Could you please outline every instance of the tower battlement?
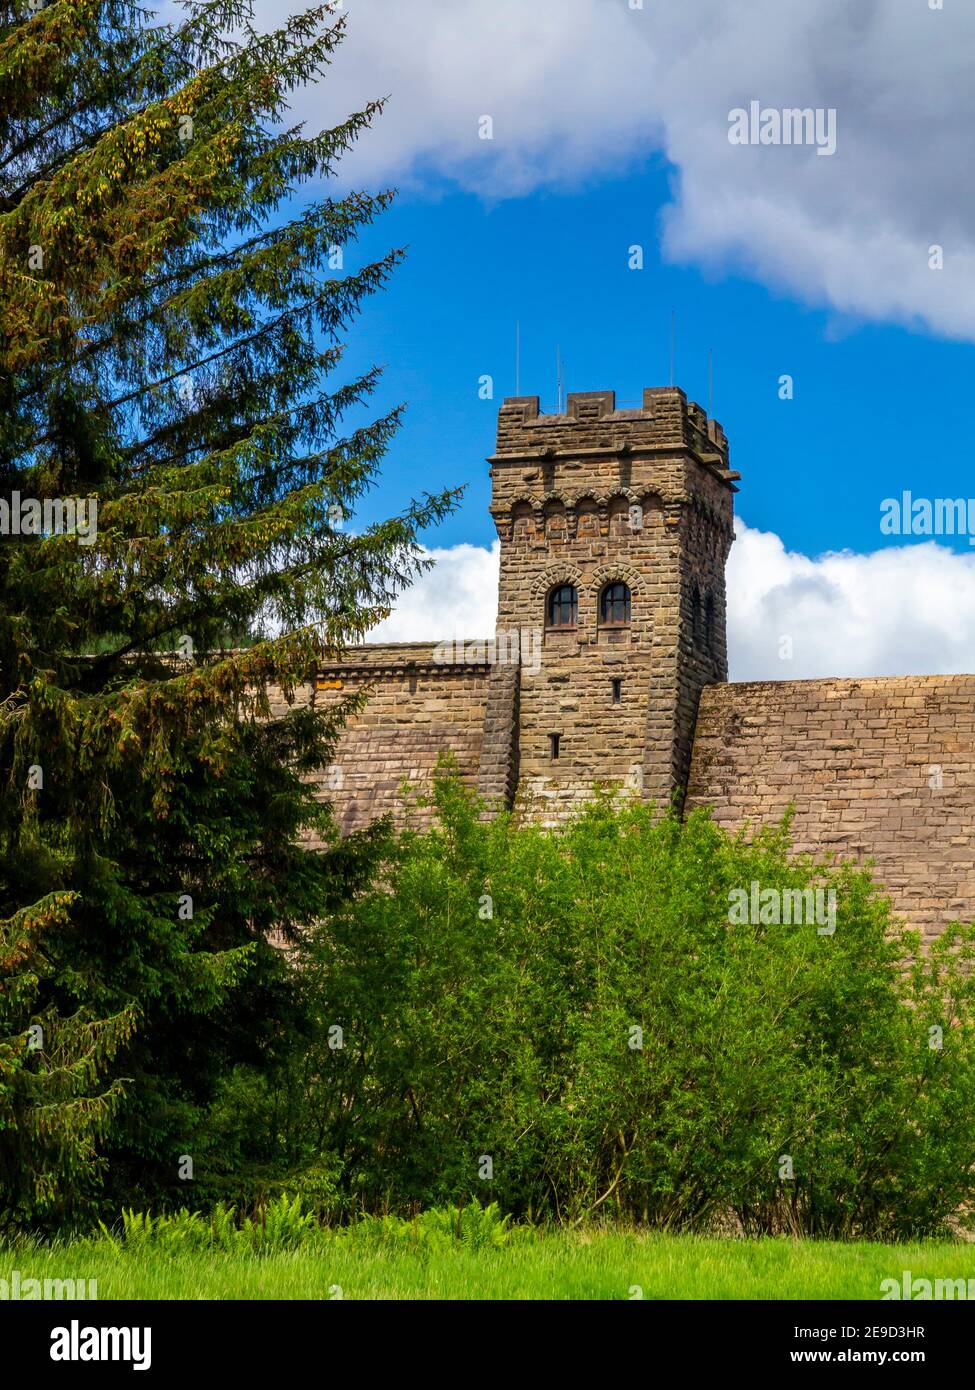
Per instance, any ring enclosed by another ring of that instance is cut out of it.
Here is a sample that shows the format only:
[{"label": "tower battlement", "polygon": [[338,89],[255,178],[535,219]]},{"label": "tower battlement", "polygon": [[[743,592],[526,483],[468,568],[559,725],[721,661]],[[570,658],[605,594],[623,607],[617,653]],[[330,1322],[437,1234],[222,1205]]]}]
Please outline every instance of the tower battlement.
[{"label": "tower battlement", "polygon": [[506,397],[499,410],[496,453],[490,463],[523,459],[542,459],[551,454],[593,452],[624,455],[634,451],[665,452],[676,449],[691,452],[702,465],[725,477],[730,486],[738,476],[730,472],[728,440],[718,420],[709,419],[704,409],[677,387],[645,388],[641,407],[617,409],[615,391],[574,392],[568,394],[564,414],[540,414],[538,396]]}]

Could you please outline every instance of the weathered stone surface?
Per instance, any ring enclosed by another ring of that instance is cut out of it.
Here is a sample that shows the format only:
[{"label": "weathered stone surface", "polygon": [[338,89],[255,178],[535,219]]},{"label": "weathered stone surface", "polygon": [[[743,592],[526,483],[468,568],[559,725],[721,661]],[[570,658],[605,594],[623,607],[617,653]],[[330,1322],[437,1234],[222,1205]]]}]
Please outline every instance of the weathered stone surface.
[{"label": "weathered stone surface", "polygon": [[[466,781],[476,784],[480,762],[490,671],[486,662],[438,664],[434,643],[368,644],[351,650],[346,659],[320,672],[314,688],[306,688],[300,697],[316,704],[333,703],[365,688],[370,692],[364,711],[349,722],[337,748],[334,763],[316,777],[322,796],[332,802],[341,830],[352,831],[389,812],[400,818],[405,812],[404,782],[415,794],[428,792],[438,757],[445,751],[453,755]],[[413,810],[414,824],[429,822],[429,809]]]},{"label": "weathered stone surface", "polygon": [[975,676],[929,676],[879,679],[843,679],[715,685],[704,690],[699,711],[688,793],[688,806],[711,805],[719,823],[731,828],[777,820],[791,802],[795,804],[794,837],[798,851],[832,852],[854,860],[875,859],[877,878],[884,884],[897,911],[930,939],[950,920],[975,920]]}]

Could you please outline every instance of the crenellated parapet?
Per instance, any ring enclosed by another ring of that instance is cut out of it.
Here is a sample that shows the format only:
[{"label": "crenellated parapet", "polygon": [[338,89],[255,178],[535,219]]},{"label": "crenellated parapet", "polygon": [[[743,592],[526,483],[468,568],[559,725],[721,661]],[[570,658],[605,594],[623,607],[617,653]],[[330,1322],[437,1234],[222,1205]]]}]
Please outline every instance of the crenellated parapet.
[{"label": "crenellated parapet", "polygon": [[590,451],[625,455],[633,450],[690,449],[704,467],[712,468],[732,484],[736,475],[730,473],[728,441],[719,422],[709,418],[704,410],[678,387],[645,388],[641,408],[616,409],[615,391],[568,393],[564,414],[540,414],[538,396],[506,397],[499,411],[496,453],[492,461],[518,457],[544,459],[548,453]]},{"label": "crenellated parapet", "polygon": [[711,530],[711,539],[727,554],[733,538],[733,496],[738,475],[729,469],[727,440],[721,426],[678,388],[647,388],[640,409],[616,409],[614,391],[569,394],[562,414],[539,414],[539,397],[506,398],[499,411],[496,453],[490,459],[492,482],[491,512],[502,541],[542,542],[608,536],[643,523],[641,517],[675,530],[701,519]]}]

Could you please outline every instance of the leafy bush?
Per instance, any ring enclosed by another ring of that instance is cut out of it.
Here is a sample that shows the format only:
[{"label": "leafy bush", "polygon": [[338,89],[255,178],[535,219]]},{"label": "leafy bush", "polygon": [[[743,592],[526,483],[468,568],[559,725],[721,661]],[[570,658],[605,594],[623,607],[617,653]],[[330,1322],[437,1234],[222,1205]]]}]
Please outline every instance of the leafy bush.
[{"label": "leafy bush", "polygon": [[438,1236],[474,1250],[492,1247],[502,1247],[507,1244],[513,1233],[508,1215],[502,1216],[497,1203],[491,1203],[484,1207],[474,1201],[462,1207],[434,1208],[423,1214],[420,1220],[426,1229]]},{"label": "leafy bush", "polygon": [[[295,1034],[288,1064],[266,1076],[238,1067],[209,1114],[209,1150],[198,1154],[196,1193],[214,1212],[128,1217],[123,1239],[173,1248],[278,1248],[310,1238],[325,1220],[375,1215],[350,1237],[428,1244],[438,1239],[495,1240],[492,1212],[571,1223],[604,1216],[668,1228],[904,1238],[937,1233],[972,1209],[975,1163],[974,927],[955,926],[922,954],[918,936],[899,925],[866,870],[790,856],[787,824],[731,838],[700,812],[685,822],[603,793],[556,834],[506,816],[486,824],[476,799],[445,769],[435,785],[437,825],[388,838],[378,883],[335,911],[306,942],[297,981],[311,1036]],[[764,890],[835,892],[835,927],[740,920],[729,904],[754,883]]]},{"label": "leafy bush", "polygon": [[[787,824],[731,838],[699,811],[685,821],[601,793],[565,830],[555,834],[506,816],[486,824],[475,799],[445,770],[436,784],[437,825],[392,839],[379,885],[333,913],[306,946],[302,981],[318,1020],[317,1039],[271,1089],[277,1126],[261,1114],[276,1152],[333,1155],[342,1172],[337,1185],[346,1213],[414,1213],[431,1206],[469,1205],[472,1193],[521,1217],[577,1222],[596,1216],[643,1221],[659,1228],[714,1229],[889,1238],[935,1233],[973,1196],[975,1073],[972,971],[975,928],[955,926],[924,954],[863,869],[790,856]],[[740,924],[729,910],[733,889],[834,890],[836,926]]]},{"label": "leafy bush", "polygon": [[257,1217],[250,1217],[245,1220],[241,1233],[255,1251],[296,1248],[304,1243],[308,1236],[319,1229],[314,1213],[303,1211],[301,1196],[296,1195],[290,1199],[283,1193],[278,1199],[267,1204]]}]

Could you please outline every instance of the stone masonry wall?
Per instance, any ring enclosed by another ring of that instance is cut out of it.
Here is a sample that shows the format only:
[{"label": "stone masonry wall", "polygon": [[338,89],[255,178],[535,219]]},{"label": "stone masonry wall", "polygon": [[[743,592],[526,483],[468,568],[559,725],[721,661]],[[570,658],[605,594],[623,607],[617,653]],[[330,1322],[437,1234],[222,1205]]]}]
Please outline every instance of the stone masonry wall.
[{"label": "stone masonry wall", "polygon": [[[428,792],[435,764],[442,751],[454,754],[465,781],[474,786],[478,778],[490,672],[485,660],[436,662],[434,643],[366,644],[350,650],[344,660],[322,668],[314,685],[301,690],[299,700],[319,704],[335,702],[368,685],[371,694],[363,712],[351,720],[341,736],[333,764],[315,777],[322,796],[332,802],[339,827],[346,834],[389,812],[400,818],[404,807],[400,789],[406,780],[416,792]],[[415,812],[415,824],[429,823],[429,810]]]},{"label": "stone masonry wall", "polygon": [[778,819],[791,801],[797,805],[793,827],[796,851],[828,851],[859,860],[871,856],[897,911],[930,940],[951,920],[975,920],[975,675],[875,679],[841,679],[716,685],[705,688],[701,700],[690,777],[687,806],[712,805],[718,822],[729,829]]}]

